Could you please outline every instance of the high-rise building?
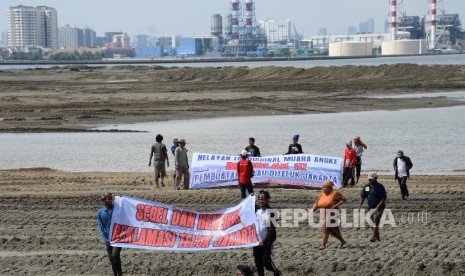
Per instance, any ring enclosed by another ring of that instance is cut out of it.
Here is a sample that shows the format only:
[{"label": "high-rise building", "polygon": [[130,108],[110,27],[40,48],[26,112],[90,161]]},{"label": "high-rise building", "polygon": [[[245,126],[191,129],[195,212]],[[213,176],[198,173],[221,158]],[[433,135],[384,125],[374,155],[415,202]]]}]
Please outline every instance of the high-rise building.
[{"label": "high-rise building", "polygon": [[280,21],[274,20],[267,20],[263,21],[259,21],[259,25],[265,32],[267,38],[267,42],[270,43],[274,43],[282,41],[286,41],[290,39],[292,27],[291,21],[289,20]]},{"label": "high-rise building", "polygon": [[319,29],[317,34],[320,36],[326,36],[327,34],[327,29],[325,28],[321,28]]},{"label": "high-rise building", "polygon": [[3,32],[2,33],[2,37],[1,42],[2,46],[6,46],[7,44],[7,32],[5,31]]},{"label": "high-rise building", "polygon": [[83,29],[83,36],[84,40],[83,42],[83,46],[87,48],[91,48],[96,46],[96,32],[92,29],[87,27]]},{"label": "high-rise building", "polygon": [[357,32],[357,28],[354,26],[349,26],[348,29],[348,35],[356,34]]},{"label": "high-rise building", "polygon": [[136,49],[137,48],[141,48],[148,47],[149,43],[149,36],[147,35],[141,34],[139,35],[135,35],[133,38],[133,43]]},{"label": "high-rise building", "polygon": [[58,38],[57,13],[55,9],[46,6],[32,7],[19,5],[21,6],[11,7],[7,10],[8,33],[8,46],[12,48],[17,48],[22,49],[31,46],[38,46],[48,48],[58,48]]},{"label": "high-rise building", "polygon": [[89,48],[94,47],[94,43],[96,35],[95,31],[89,28],[82,29],[74,26],[65,25],[65,26],[59,29],[59,48]]},{"label": "high-rise building", "polygon": [[368,20],[359,24],[359,33],[363,34],[367,34],[374,33],[374,18],[369,18]]},{"label": "high-rise building", "polygon": [[67,25],[59,29],[59,48],[78,48],[83,47],[83,40],[84,42],[83,34],[83,30],[79,28]]}]

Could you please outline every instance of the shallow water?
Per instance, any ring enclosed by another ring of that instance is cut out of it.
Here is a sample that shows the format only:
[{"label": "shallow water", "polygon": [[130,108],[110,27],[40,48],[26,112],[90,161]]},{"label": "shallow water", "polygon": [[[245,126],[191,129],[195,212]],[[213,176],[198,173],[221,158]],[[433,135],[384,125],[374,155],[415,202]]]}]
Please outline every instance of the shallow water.
[{"label": "shallow water", "polygon": [[[331,59],[299,60],[279,61],[252,61],[230,62],[178,62],[178,60],[174,63],[158,63],[146,64],[146,66],[183,67],[223,67],[227,66],[238,67],[246,66],[250,68],[254,68],[266,66],[276,66],[285,67],[290,66],[300,68],[309,68],[321,66],[323,67],[352,65],[359,66],[376,66],[385,64],[389,65],[396,64],[407,63],[423,65],[465,65],[465,54],[446,54],[444,55],[403,56],[389,57],[357,58]],[[68,64],[64,65],[57,64],[51,65],[32,64],[30,65],[18,65],[0,64],[0,70],[15,69],[42,68],[48,68],[58,66],[68,66]],[[89,64],[90,66],[123,66],[120,64]],[[135,66],[145,66],[140,64],[132,64]]]},{"label": "shallow water", "polygon": [[0,169],[27,167],[47,167],[67,171],[153,171],[148,166],[150,148],[156,134],[160,133],[165,137],[164,142],[170,148],[172,137],[185,138],[190,152],[237,154],[247,145],[248,137],[255,137],[263,155],[273,155],[285,153],[293,134],[300,133],[303,152],[331,156],[342,156],[346,140],[358,134],[368,146],[363,157],[363,169],[383,171],[389,174],[392,170],[392,163],[397,151],[401,149],[412,159],[414,166],[412,174],[443,173],[465,169],[465,149],[463,139],[465,135],[465,106],[444,108],[385,111],[353,112],[325,114],[289,115],[253,117],[202,119],[105,126],[99,129],[123,129],[149,131],[145,133],[48,133],[0,134]]}]

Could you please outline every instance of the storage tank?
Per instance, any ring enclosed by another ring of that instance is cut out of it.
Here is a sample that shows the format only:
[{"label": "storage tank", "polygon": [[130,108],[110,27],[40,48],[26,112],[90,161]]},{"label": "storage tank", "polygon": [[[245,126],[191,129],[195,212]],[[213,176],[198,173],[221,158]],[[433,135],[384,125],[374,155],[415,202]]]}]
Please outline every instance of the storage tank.
[{"label": "storage tank", "polygon": [[329,57],[337,57],[360,56],[369,56],[373,55],[372,42],[349,41],[345,42],[329,43]]},{"label": "storage tank", "polygon": [[230,36],[232,32],[232,14],[228,14],[223,18],[224,36],[226,37]]},{"label": "storage tank", "polygon": [[419,54],[426,53],[427,49],[427,41],[420,39],[420,40],[417,39],[413,40],[401,40],[387,41],[383,41],[381,48],[382,55],[415,55]]},{"label": "storage tank", "polygon": [[221,36],[223,31],[222,22],[222,16],[219,14],[213,14],[211,18],[211,34],[214,36]]}]

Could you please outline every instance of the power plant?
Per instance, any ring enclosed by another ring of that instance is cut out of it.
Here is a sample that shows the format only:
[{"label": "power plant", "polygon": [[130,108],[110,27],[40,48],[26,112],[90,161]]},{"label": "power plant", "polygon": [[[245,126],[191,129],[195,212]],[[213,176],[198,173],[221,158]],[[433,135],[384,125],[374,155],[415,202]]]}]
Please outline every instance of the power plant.
[{"label": "power plant", "polygon": [[[387,19],[388,25],[388,35],[377,37],[381,42],[381,55],[412,55],[441,52],[456,51],[462,51],[463,49],[459,41],[465,37],[458,14],[446,14],[444,10],[438,9],[438,4],[442,4],[443,0],[424,0],[428,11],[426,16],[407,16],[405,12],[399,12],[399,2],[404,2],[401,0],[388,0],[388,14]],[[344,41],[334,42],[329,44],[329,56],[369,56],[374,54],[366,49],[368,48],[366,43],[373,44],[366,41],[356,41],[348,39]],[[439,10],[441,14],[437,14]]]},{"label": "power plant", "polygon": [[[223,55],[228,56],[255,55],[259,55],[259,51],[266,48],[267,43],[266,36],[262,30],[257,25],[255,14],[255,3],[251,0],[246,0],[243,6],[240,0],[231,0],[230,13],[226,18],[224,43],[223,46]],[[229,23],[229,17],[230,19],[230,26]]]}]

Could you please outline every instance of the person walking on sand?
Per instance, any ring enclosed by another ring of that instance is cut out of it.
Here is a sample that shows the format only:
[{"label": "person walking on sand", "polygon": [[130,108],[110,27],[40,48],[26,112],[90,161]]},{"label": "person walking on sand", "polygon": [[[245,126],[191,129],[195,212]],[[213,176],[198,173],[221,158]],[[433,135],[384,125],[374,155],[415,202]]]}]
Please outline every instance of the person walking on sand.
[{"label": "person walking on sand", "polygon": [[118,276],[122,275],[121,261],[120,257],[121,247],[115,247],[110,244],[110,237],[109,237],[111,222],[113,211],[113,197],[111,193],[106,194],[101,196],[100,200],[103,206],[103,207],[99,209],[96,215],[97,220],[98,224],[98,229],[101,236],[105,244],[107,253],[113,270],[114,276]]},{"label": "person walking on sand", "polygon": [[364,186],[363,187],[360,194],[359,207],[359,212],[363,205],[365,198],[367,201],[368,211],[373,210],[371,217],[372,222],[373,221],[374,225],[372,228],[372,237],[370,240],[371,242],[380,241],[379,226],[380,221],[385,207],[387,198],[387,194],[385,189],[383,185],[377,181],[378,176],[375,172],[368,174],[368,179],[369,183]]},{"label": "person walking on sand", "polygon": [[363,153],[366,148],[367,150],[367,145],[361,141],[361,140],[360,136],[355,136],[354,140],[353,141],[353,146],[356,152],[357,156],[356,167],[355,165],[356,173],[356,184],[358,184],[360,175],[361,173],[362,158],[361,158]]},{"label": "person walking on sand", "polygon": [[180,188],[181,180],[184,176],[183,183],[183,189],[188,189],[189,187],[189,166],[187,152],[188,151],[185,147],[186,143],[185,139],[181,139],[179,142],[179,147],[176,148],[175,153],[176,175],[176,187],[179,191]]},{"label": "person walking on sand", "polygon": [[[173,140],[173,144],[170,149],[174,157],[175,154],[175,151],[176,149],[179,145],[179,140],[178,138],[174,138]],[[173,183],[175,183],[176,179],[176,165],[175,163],[175,167],[173,175]]]},{"label": "person walking on sand", "polygon": [[253,185],[251,179],[253,177],[254,173],[252,162],[248,159],[249,152],[245,151],[244,149],[241,153],[241,158],[237,165],[238,180],[239,188],[240,186],[241,197],[242,199],[246,198],[246,190],[247,190],[249,194],[253,195]]},{"label": "person walking on sand", "polygon": [[272,255],[273,245],[276,239],[276,229],[271,219],[274,215],[271,210],[269,203],[270,198],[270,194],[265,190],[260,190],[258,193],[258,204],[256,207],[256,215],[258,223],[258,234],[261,240],[258,246],[253,247],[253,254],[257,272],[259,276],[264,276],[264,270],[265,268],[270,271],[272,271],[274,276],[282,275],[281,273],[275,266],[271,256]]},{"label": "person walking on sand", "polygon": [[401,192],[402,199],[404,200],[409,197],[409,193],[407,185],[407,178],[409,178],[409,172],[410,170],[413,166],[413,164],[409,157],[405,156],[402,150],[397,151],[397,156],[394,160],[393,164],[395,175],[395,180],[397,180],[399,184]]},{"label": "person walking on sand", "polygon": [[169,165],[169,160],[166,146],[162,143],[163,137],[160,133],[156,137],[156,143],[152,145],[149,160],[149,166],[151,166],[152,158],[154,159],[153,167],[154,165],[155,183],[158,189],[159,187],[159,183],[158,179],[160,176],[161,180],[161,184],[163,188],[164,186],[164,179],[166,175],[166,171],[165,162],[166,159],[166,163],[168,167]]},{"label": "person walking on sand", "polygon": [[340,241],[340,247],[342,248],[346,243],[342,236],[338,225],[336,225],[336,220],[330,218],[335,218],[335,214],[334,210],[341,206],[345,201],[344,197],[338,190],[333,188],[334,184],[330,179],[322,183],[322,191],[313,206],[313,212],[319,209],[323,209],[325,218],[323,226],[323,241],[322,246],[318,249],[322,250],[325,249],[330,235],[332,235]]},{"label": "person walking on sand", "polygon": [[302,146],[298,143],[300,135],[299,134],[295,134],[292,138],[292,142],[289,146],[288,148],[288,152],[284,154],[303,154]]},{"label": "person walking on sand", "polygon": [[253,157],[261,157],[260,149],[255,145],[255,138],[251,137],[249,139],[249,147],[248,145],[245,149],[245,151],[249,152],[249,155]]},{"label": "person walking on sand", "polygon": [[350,186],[353,187],[355,184],[354,174],[354,170],[356,163],[357,159],[357,155],[355,149],[353,149],[352,144],[352,140],[350,139],[346,141],[346,147],[344,152],[343,167],[343,178],[342,187],[347,187],[349,179],[350,177],[351,182]]}]

